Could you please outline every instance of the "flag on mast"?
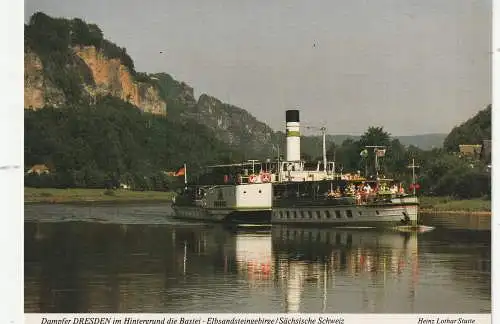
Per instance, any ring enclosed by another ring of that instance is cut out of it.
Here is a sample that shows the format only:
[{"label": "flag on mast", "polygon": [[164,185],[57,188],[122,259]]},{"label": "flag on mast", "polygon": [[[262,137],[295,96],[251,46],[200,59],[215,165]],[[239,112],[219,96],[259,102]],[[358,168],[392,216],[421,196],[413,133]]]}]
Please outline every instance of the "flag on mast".
[{"label": "flag on mast", "polygon": [[184,164],[183,166],[178,169],[175,173],[175,176],[184,176],[186,172],[186,168]]},{"label": "flag on mast", "polygon": [[177,171],[173,171],[167,172],[165,173],[169,176],[185,176],[186,172],[186,167],[184,164],[183,166],[177,169]]}]

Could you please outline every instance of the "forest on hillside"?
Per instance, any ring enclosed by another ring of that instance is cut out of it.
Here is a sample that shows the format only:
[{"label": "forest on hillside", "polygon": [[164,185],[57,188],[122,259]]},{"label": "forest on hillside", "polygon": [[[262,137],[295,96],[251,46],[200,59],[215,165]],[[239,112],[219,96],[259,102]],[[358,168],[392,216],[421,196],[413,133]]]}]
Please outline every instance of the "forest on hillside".
[{"label": "forest on hillside", "polygon": [[27,168],[37,164],[45,164],[50,170],[50,174],[40,175],[31,174],[25,178],[25,185],[30,186],[64,188],[79,187],[102,188],[126,183],[138,190],[167,190],[171,180],[167,173],[177,169],[187,161],[195,176],[202,165],[220,162],[228,162],[242,158],[238,153],[227,148],[227,145],[216,140],[210,130],[198,124],[188,121],[184,123],[173,123],[165,117],[141,112],[134,106],[112,97],[108,96],[98,99],[95,105],[75,105],[59,108],[46,108],[38,110],[25,110],[25,164]]}]

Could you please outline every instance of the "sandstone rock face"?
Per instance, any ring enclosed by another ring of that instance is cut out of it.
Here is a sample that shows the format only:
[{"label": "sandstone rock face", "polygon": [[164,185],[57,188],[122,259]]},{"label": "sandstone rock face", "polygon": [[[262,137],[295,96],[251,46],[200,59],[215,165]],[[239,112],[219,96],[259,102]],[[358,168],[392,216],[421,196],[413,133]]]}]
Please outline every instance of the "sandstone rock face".
[{"label": "sandstone rock face", "polygon": [[161,99],[157,89],[152,85],[145,83],[135,81],[126,67],[122,65],[119,59],[108,59],[93,46],[75,48],[75,52],[87,65],[91,70],[96,86],[96,94],[110,94],[123,100],[130,102],[144,111],[159,114],[166,114],[166,103]]},{"label": "sandstone rock face", "polygon": [[24,53],[24,86],[25,90],[24,95],[24,107],[30,109],[38,109],[43,107],[46,105],[51,105],[57,107],[65,102],[64,92],[61,90],[56,88],[50,81],[45,78],[43,71],[43,65],[41,60],[38,55],[29,50]]},{"label": "sandstone rock face", "polygon": [[220,140],[236,147],[247,147],[249,151],[257,152],[260,151],[269,151],[269,147],[273,134],[273,130],[267,125],[259,121],[252,115],[245,110],[235,106],[223,103],[219,99],[203,94],[198,100],[196,107],[185,113],[186,117],[195,119],[213,129]]},{"label": "sandstone rock face", "polygon": [[[109,59],[92,46],[74,48],[75,58],[75,66],[82,64],[86,65],[94,80],[88,83],[82,82],[82,87],[86,97],[95,98],[96,96],[111,95],[133,104],[143,111],[166,116],[166,102],[161,98],[157,89],[151,84],[136,81],[128,69],[117,59]],[[24,55],[25,83],[24,106],[28,109],[37,109],[47,106],[59,107],[66,102],[64,89],[58,89],[44,74],[44,67],[39,55],[27,49]],[[82,76],[88,71],[82,71]]]}]

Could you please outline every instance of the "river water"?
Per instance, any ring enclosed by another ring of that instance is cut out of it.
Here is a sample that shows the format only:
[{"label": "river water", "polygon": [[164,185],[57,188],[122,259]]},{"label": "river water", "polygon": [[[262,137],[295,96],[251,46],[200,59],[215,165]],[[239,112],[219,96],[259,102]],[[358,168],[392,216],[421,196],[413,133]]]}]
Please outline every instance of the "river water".
[{"label": "river water", "polygon": [[436,229],[428,233],[413,234],[367,229],[348,230],[289,227],[284,226],[227,228],[221,225],[177,221],[170,216],[172,211],[168,205],[79,206],[60,205],[26,205],[24,237],[25,261],[25,312],[237,312],[251,313],[300,312],[359,313],[491,313],[491,240],[489,231],[473,231]]}]

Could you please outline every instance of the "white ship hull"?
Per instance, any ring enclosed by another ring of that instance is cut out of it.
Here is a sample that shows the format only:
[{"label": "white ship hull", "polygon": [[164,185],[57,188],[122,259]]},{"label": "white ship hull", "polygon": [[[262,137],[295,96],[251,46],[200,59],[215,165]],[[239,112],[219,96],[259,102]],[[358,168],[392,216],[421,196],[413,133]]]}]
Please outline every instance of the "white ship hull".
[{"label": "white ship hull", "polygon": [[271,183],[260,183],[258,184],[226,185],[208,187],[204,189],[206,193],[203,198],[193,201],[189,204],[182,204],[174,203],[173,207],[176,218],[204,221],[241,223],[270,223],[272,204],[272,187]]}]

